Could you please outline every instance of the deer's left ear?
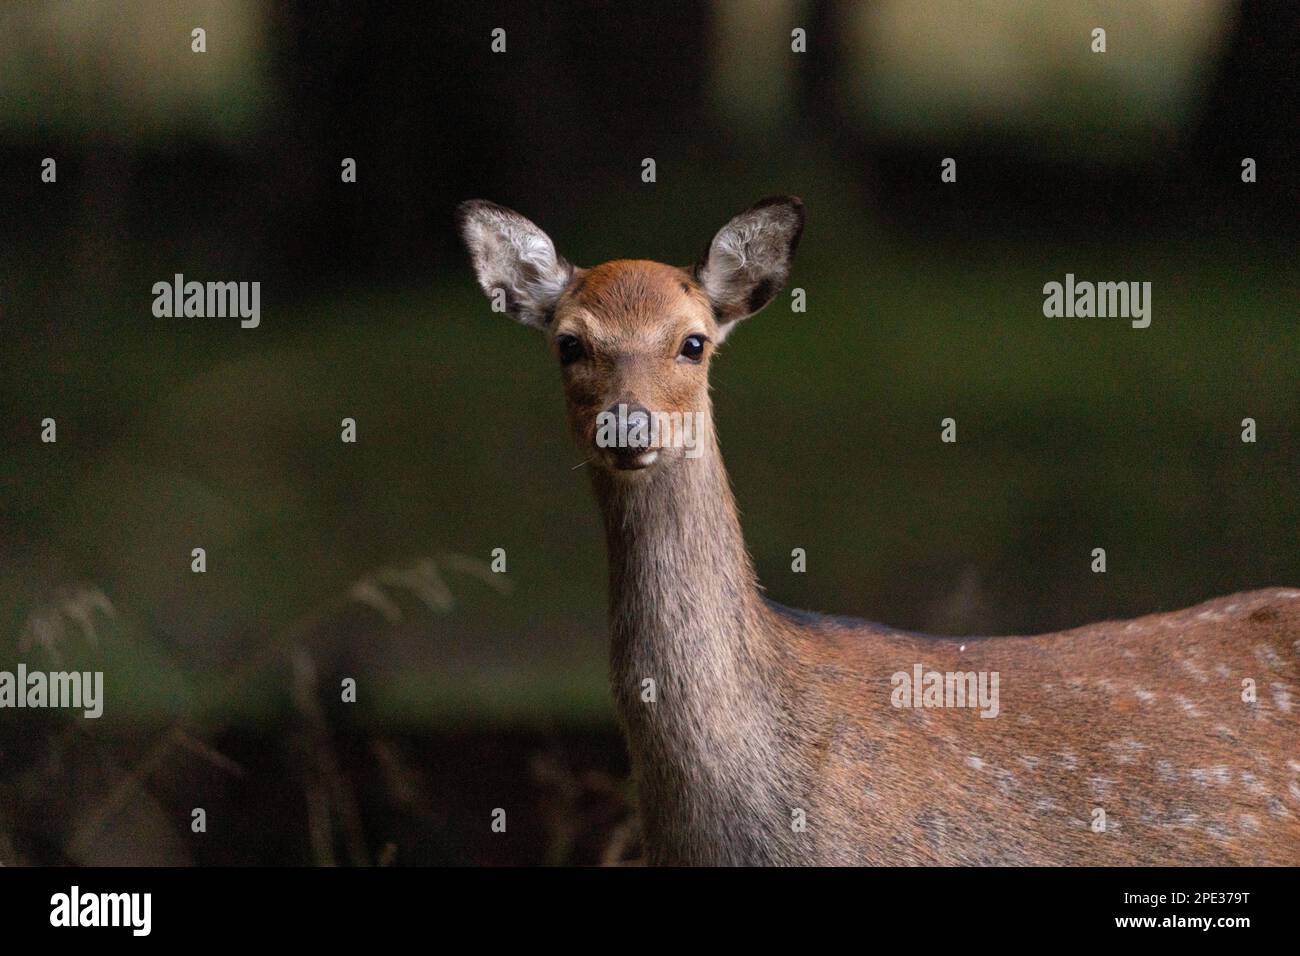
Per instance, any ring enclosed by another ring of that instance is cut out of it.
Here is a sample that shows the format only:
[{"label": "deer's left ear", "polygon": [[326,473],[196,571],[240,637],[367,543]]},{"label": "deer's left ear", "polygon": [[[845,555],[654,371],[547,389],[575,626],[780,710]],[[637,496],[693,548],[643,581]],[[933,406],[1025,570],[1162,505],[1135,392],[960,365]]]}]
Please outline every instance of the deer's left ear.
[{"label": "deer's left ear", "polygon": [[758,312],[772,300],[787,281],[804,223],[804,205],[798,197],[780,196],[765,199],[728,222],[713,238],[704,256],[694,269],[695,276],[712,304],[719,327],[719,340],[727,335],[739,320]]}]

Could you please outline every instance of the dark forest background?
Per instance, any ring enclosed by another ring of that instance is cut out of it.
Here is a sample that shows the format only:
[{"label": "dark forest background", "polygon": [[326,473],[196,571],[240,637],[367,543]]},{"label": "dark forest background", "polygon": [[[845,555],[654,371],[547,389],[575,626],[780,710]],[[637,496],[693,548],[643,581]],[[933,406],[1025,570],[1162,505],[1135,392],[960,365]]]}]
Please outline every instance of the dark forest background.
[{"label": "dark forest background", "polygon": [[[0,863],[588,863],[636,858],[636,829],[605,681],[604,558],[594,505],[564,429],[557,373],[535,336],[486,308],[451,225],[457,201],[487,197],[533,217],[578,264],[631,256],[689,263],[728,217],[772,192],[802,195],[809,217],[791,285],[807,290],[806,314],[780,300],[731,339],[713,374],[722,441],[762,581],[782,603],[955,634],[1040,631],[1183,606],[1226,592],[1300,583],[1300,418],[1297,239],[1300,6],[1290,3],[841,2],[554,4],[165,3],[9,4],[0,24],[0,667],[104,669],[108,700],[100,722],[58,713],[0,711]],[[151,286],[180,272],[190,279],[262,282],[262,326],[243,331],[236,320],[154,318]],[[1042,317],[1042,285],[1070,271],[1081,279],[1153,282],[1153,323]],[[940,419],[958,419],[958,444],[938,442]],[[489,833],[493,808],[509,810],[508,834]],[[341,418],[357,419],[358,443],[339,442]],[[1092,548],[1107,548],[1108,573],[1090,573]],[[358,703],[339,701],[342,678],[358,680]],[[808,573],[790,573],[793,547],[807,549]],[[207,573],[190,572],[191,548],[207,549]],[[957,159],[958,182],[940,183],[942,158]],[[487,570],[496,547],[509,554],[507,575]],[[1258,420],[1258,443],[1240,441],[1242,418]],[[1107,53],[1089,51],[1095,26],[1107,28]],[[207,30],[207,53],[190,52],[192,28]],[[340,182],[342,158],[356,159],[358,182]],[[191,832],[192,808],[207,809],[208,832]],[[57,159],[57,183],[40,182],[43,158]],[[45,417],[57,420],[57,444],[39,441]],[[1242,183],[1242,158],[1257,161],[1258,182]],[[807,53],[790,52],[794,28],[807,30]],[[657,182],[641,181],[643,158],[656,159]],[[493,29],[506,29],[507,52],[491,52]]]}]

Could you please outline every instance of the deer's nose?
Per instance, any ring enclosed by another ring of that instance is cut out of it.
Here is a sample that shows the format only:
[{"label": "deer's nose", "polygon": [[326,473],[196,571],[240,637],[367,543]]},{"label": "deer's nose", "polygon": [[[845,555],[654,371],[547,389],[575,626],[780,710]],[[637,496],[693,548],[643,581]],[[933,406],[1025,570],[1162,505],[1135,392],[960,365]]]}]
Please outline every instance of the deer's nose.
[{"label": "deer's nose", "polygon": [[652,433],[653,420],[650,412],[638,403],[622,401],[612,405],[599,416],[602,421],[598,424],[597,444],[603,448],[612,464],[620,470],[637,470],[648,467],[659,455],[655,448]]},{"label": "deer's nose", "polygon": [[640,404],[623,402],[611,407],[609,411],[613,414],[621,416],[621,420],[626,422],[626,447],[630,449],[646,449],[651,447],[651,419],[649,411]]}]

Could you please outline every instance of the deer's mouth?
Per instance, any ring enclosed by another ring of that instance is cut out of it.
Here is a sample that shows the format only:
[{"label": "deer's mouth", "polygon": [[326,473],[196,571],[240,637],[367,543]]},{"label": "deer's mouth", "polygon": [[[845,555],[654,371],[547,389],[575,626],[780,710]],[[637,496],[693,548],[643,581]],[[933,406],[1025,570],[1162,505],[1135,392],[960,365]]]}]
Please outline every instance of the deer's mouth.
[{"label": "deer's mouth", "polygon": [[638,471],[649,467],[655,463],[659,457],[659,451],[655,449],[631,448],[608,449],[609,459],[615,469],[621,471]]}]

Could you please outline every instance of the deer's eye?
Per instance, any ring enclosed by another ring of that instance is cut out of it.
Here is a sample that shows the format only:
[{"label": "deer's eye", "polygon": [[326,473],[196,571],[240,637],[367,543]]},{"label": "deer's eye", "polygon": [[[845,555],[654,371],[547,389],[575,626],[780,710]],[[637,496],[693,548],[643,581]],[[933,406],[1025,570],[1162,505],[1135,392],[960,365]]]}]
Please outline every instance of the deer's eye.
[{"label": "deer's eye", "polygon": [[584,353],[582,344],[577,337],[565,334],[557,337],[556,342],[559,357],[562,365],[568,365],[581,358]]},{"label": "deer's eye", "polygon": [[684,340],[679,353],[680,357],[692,362],[699,362],[703,353],[705,340],[703,336],[697,335],[691,335]]}]

